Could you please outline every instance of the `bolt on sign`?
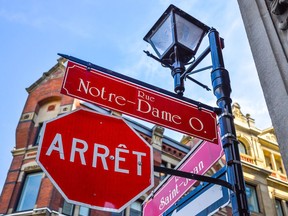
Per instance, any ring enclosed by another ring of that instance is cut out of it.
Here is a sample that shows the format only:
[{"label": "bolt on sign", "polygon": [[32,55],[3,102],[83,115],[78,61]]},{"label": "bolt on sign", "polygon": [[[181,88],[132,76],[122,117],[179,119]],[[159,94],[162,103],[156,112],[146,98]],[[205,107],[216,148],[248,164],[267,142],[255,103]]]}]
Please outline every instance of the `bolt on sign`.
[{"label": "bolt on sign", "polygon": [[153,165],[153,148],[120,117],[109,116],[82,109],[80,109],[59,117],[44,123],[37,155],[37,162],[44,171],[55,186],[66,200],[74,204],[81,205],[100,210],[118,212],[123,210],[134,201],[144,194],[154,186]]},{"label": "bolt on sign", "polygon": [[65,75],[61,91],[60,93],[111,109],[137,118],[193,136],[214,143],[218,144],[217,123],[216,114],[212,111],[205,108],[200,108],[195,104],[191,103],[192,100],[183,97],[179,98],[170,92],[117,73],[97,66],[97,70],[74,62],[68,61]]}]

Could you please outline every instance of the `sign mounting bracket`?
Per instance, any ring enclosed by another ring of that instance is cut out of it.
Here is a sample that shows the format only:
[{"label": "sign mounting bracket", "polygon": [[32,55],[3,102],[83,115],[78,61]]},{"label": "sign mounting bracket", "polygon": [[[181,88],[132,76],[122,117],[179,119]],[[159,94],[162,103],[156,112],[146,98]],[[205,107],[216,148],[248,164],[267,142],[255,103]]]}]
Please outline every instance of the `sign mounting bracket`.
[{"label": "sign mounting bracket", "polygon": [[211,183],[223,186],[233,191],[234,191],[233,185],[224,180],[206,176],[196,174],[172,169],[164,167],[154,166],[154,171],[177,176],[191,179],[200,181],[205,182]]}]

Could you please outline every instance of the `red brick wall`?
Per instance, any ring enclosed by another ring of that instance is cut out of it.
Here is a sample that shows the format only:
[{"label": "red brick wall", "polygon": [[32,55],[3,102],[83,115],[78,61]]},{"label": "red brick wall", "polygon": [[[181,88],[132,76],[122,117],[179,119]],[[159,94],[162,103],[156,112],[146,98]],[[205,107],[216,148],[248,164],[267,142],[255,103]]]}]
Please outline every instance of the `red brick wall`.
[{"label": "red brick wall", "polygon": [[[58,75],[63,74],[63,69],[61,68],[51,73],[48,78],[39,83],[39,80],[34,84],[38,84],[30,92],[24,106],[22,114],[32,112],[38,113],[39,109],[39,104],[47,99],[52,99],[54,98],[61,99],[61,105],[65,105],[72,104],[74,100],[73,98],[60,94],[60,90],[62,83],[62,77]],[[23,181],[21,182],[17,182],[21,170],[21,166],[35,160],[33,159],[23,160],[26,152],[24,150],[22,155],[14,155],[9,172],[8,171],[7,177],[0,199],[0,214],[6,214],[11,207],[15,210],[21,190]],[[59,210],[59,206],[63,204],[63,199],[53,186],[47,177],[42,179],[41,186],[36,203],[38,208],[47,207],[57,211]],[[16,130],[16,149],[24,149],[33,144],[37,133],[33,120],[20,121]],[[32,151],[30,156],[35,155]]]},{"label": "red brick wall", "polygon": [[16,130],[16,149],[24,148],[28,146],[28,142],[33,138],[31,136],[30,138],[31,132],[32,130],[33,132],[34,125],[35,124],[31,122],[33,121],[27,121],[23,122],[19,122],[19,123]]},{"label": "red brick wall", "polygon": [[63,201],[64,201],[62,196],[61,195],[55,187],[53,187],[53,189],[51,197],[49,206],[51,210],[59,211],[59,207],[62,207],[63,205]]},{"label": "red brick wall", "polygon": [[[63,77],[59,77],[55,76],[58,78],[44,80],[41,84],[34,88],[30,93],[26,101],[26,103],[23,109],[23,113],[21,114],[32,112],[38,113],[39,109],[39,104],[44,101],[48,99],[52,99],[54,98],[61,99],[61,105],[65,105],[72,104],[74,100],[72,97],[65,96],[60,94],[60,90],[62,83]],[[29,121],[19,122],[16,132],[16,148],[23,148],[34,143],[36,132],[33,121],[31,120]],[[54,72],[56,75],[62,72],[60,68],[59,70]]]},{"label": "red brick wall", "polygon": [[24,155],[17,155],[19,156],[14,156],[9,170],[7,174],[7,177],[2,192],[0,199],[0,214],[2,213],[6,213],[8,210],[9,206],[14,205],[14,203],[10,201],[12,198],[13,194],[16,189],[17,180],[20,172],[20,168],[24,157]]},{"label": "red brick wall", "polygon": [[11,208],[16,209],[17,202],[20,195],[20,193],[22,186],[20,182],[16,182],[12,195],[10,201],[8,208],[9,209]]},{"label": "red brick wall", "polygon": [[38,208],[47,207],[51,204],[50,203],[52,197],[53,189],[54,189],[52,184],[48,178],[46,177],[42,179],[40,189],[36,203],[37,207]]},{"label": "red brick wall", "polygon": [[9,204],[12,194],[13,191],[15,186],[15,183],[6,183],[2,191],[2,193],[0,199],[0,214],[4,214],[7,213]]}]

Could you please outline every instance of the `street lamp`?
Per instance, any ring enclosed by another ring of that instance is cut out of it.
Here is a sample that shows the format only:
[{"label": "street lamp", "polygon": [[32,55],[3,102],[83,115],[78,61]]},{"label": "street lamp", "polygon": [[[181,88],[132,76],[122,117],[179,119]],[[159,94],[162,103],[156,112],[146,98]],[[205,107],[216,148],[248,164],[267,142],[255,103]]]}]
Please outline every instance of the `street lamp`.
[{"label": "street lamp", "polygon": [[[227,170],[228,182],[232,185],[233,189],[230,194],[230,197],[234,216],[245,216],[250,215],[245,190],[245,184],[236,134],[231,105],[232,100],[230,99],[231,90],[229,74],[225,68],[222,54],[223,44],[223,40],[219,37],[219,33],[214,28],[210,28],[173,5],[170,5],[164,13],[144,38],[153,47],[159,58],[145,51],[147,55],[160,62],[165,66],[171,68],[174,81],[174,91],[179,95],[183,95],[184,89],[184,79],[200,62],[211,52],[212,67],[211,78],[214,94],[217,99],[218,108],[214,110],[218,115],[218,119],[220,130],[221,143],[224,149],[227,165]],[[208,32],[209,46],[198,58],[194,60],[185,72],[185,66],[195,55],[203,38]],[[204,85],[195,80],[191,80],[204,87]]]},{"label": "street lamp", "polygon": [[185,66],[195,55],[200,45],[203,38],[208,32],[210,28],[204,24],[188,14],[171,4],[158,20],[144,38],[146,42],[150,43],[157,55],[158,55],[159,59],[153,56],[156,60],[160,61],[163,65],[169,67],[172,71],[172,75],[174,79],[174,91],[178,94],[182,95],[185,89],[184,86],[183,76],[181,76],[185,71]]}]

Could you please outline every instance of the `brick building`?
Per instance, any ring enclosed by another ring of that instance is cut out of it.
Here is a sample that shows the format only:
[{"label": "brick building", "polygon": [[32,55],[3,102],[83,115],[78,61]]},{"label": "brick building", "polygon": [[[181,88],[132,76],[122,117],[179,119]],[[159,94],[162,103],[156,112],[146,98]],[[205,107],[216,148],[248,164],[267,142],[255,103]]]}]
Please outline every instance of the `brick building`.
[{"label": "brick building", "polygon": [[[77,100],[59,93],[65,69],[65,59],[59,58],[57,64],[53,67],[27,89],[28,97],[23,109],[16,131],[16,143],[12,153],[13,157],[2,192],[0,199],[0,215],[101,215],[119,215],[123,216],[134,215],[141,215],[141,205],[147,196],[142,197],[121,213],[114,213],[98,211],[67,203],[40,168],[35,160],[38,146],[38,136],[43,122],[62,114],[81,107],[102,113],[118,115],[119,114],[97,106]],[[235,103],[233,107],[237,136],[240,142],[239,146],[241,153],[244,175],[247,186],[247,194],[252,215],[288,215],[288,184],[286,174],[273,128],[262,130],[255,127],[255,121],[248,114],[243,116],[239,104]],[[184,136],[180,143],[164,135],[164,129],[155,125],[152,129],[139,123],[124,117],[129,124],[149,143],[153,146],[154,164],[170,168],[174,168],[185,155],[192,149],[196,149],[200,142],[188,136]],[[224,165],[225,160],[221,158],[207,173],[211,175]],[[231,207],[220,209],[216,215],[231,215]],[[156,186],[165,176],[155,172],[155,180]]]},{"label": "brick building", "polygon": [[[62,114],[81,107],[91,109],[106,114],[118,114],[91,104],[85,103],[73,98],[60,94],[60,90],[65,69],[65,59],[59,58],[57,64],[47,72],[38,80],[26,89],[29,94],[18,124],[16,131],[16,145],[12,152],[13,158],[1,196],[0,201],[0,214],[9,215],[44,215],[48,214],[85,215],[138,215],[141,210],[141,202],[146,198],[142,196],[142,201],[133,203],[130,208],[126,209],[125,212],[118,214],[93,210],[83,207],[72,205],[66,202],[47,177],[41,170],[35,160],[38,146],[38,136],[43,122]],[[187,154],[189,148],[167,137],[163,136],[164,129],[156,126],[151,129],[131,120],[127,119],[128,124],[138,131],[143,138],[154,147],[154,164],[160,166],[163,158],[169,158],[170,163],[165,163],[166,166],[173,167]],[[161,176],[157,173],[154,180],[157,185]],[[165,154],[162,154],[162,148],[165,149]]]}]

